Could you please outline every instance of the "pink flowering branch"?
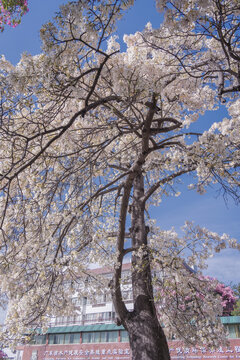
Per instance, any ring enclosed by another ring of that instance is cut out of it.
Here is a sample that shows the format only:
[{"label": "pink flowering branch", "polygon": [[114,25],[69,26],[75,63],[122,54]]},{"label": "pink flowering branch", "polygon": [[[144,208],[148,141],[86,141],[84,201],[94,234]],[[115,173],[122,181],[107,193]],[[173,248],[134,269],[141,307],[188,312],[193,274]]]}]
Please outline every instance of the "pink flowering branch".
[{"label": "pink flowering branch", "polygon": [[[218,282],[216,286],[215,285],[214,293],[221,296],[221,303],[223,310],[223,315],[228,316],[230,315],[234,308],[235,303],[236,305],[237,298],[234,294],[234,293],[233,289],[229,286],[226,286],[225,284]],[[211,282],[217,281],[216,279],[208,276],[202,276],[202,279],[204,279]]]},{"label": "pink flowering branch", "polygon": [[20,24],[22,16],[28,12],[29,11],[28,6],[28,0],[0,0],[0,31],[4,31],[4,26],[6,25],[10,26],[14,28],[19,24]]}]

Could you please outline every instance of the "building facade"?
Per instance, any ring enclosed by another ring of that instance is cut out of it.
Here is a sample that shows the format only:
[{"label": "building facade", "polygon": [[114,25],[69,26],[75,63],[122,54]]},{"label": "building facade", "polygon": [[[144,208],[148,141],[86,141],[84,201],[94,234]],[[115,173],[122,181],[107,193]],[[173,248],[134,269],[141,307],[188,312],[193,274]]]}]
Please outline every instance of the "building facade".
[{"label": "building facade", "polygon": [[[48,329],[47,334],[35,336],[31,343],[19,347],[17,351],[17,360],[131,360],[131,353],[127,333],[122,326],[117,326],[114,324],[95,324],[90,325],[79,325],[51,327]],[[221,319],[224,325],[228,328],[229,336],[229,347],[220,347],[214,350],[208,350],[202,347],[186,347],[180,340],[173,340],[169,341],[169,346],[171,359],[182,360],[182,359],[191,360],[197,359],[202,360],[223,359],[227,360],[232,359],[240,359],[240,315],[233,317],[224,317]]]},{"label": "building facade", "polygon": [[[62,316],[52,319],[46,334],[38,334],[27,344],[18,347],[17,352],[17,360],[131,360],[131,353],[129,343],[128,335],[123,326],[118,326],[114,323],[115,317],[114,308],[109,295],[104,293],[94,297],[93,299],[73,297],[73,302],[78,310],[74,316]],[[188,360],[199,359],[197,360],[228,359],[240,359],[240,316],[228,317],[221,318],[222,322],[227,329],[229,334],[229,348],[221,347],[215,350],[210,351],[202,347],[191,348],[184,346],[182,342],[178,340],[173,340],[169,341],[170,354],[172,359],[180,360],[184,359]],[[132,293],[130,283],[126,280],[122,290],[126,305],[129,310],[133,309]],[[112,277],[108,269],[95,270],[94,273],[100,272],[105,278]],[[130,264],[124,264],[123,271],[123,278],[128,279]]]}]

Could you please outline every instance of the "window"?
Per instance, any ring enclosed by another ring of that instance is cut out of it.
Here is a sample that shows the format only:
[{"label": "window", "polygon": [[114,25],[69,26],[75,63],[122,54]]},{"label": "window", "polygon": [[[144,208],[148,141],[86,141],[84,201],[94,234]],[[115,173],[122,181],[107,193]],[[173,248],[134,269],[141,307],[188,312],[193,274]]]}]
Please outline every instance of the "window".
[{"label": "window", "polygon": [[101,334],[101,342],[108,342],[108,332],[106,331],[102,331]]},{"label": "window", "polygon": [[16,359],[18,360],[22,360],[23,354],[23,350],[17,350]]},{"label": "window", "polygon": [[36,336],[35,337],[35,344],[46,344],[46,335],[38,335]]},{"label": "window", "polygon": [[234,324],[228,324],[227,329],[229,333],[229,338],[236,338],[236,335],[235,328]]},{"label": "window", "polygon": [[64,339],[65,335],[64,334],[60,334],[58,335],[57,336],[57,344],[64,344]]},{"label": "window", "polygon": [[85,321],[97,321],[99,314],[100,313],[89,313],[85,315]]},{"label": "window", "polygon": [[[80,343],[80,333],[74,333],[70,334],[70,343],[73,344]],[[65,337],[67,335],[66,333]]]},{"label": "window", "polygon": [[120,341],[123,342],[129,342],[129,339],[128,332],[124,330],[121,330],[120,333]]},{"label": "window", "polygon": [[37,360],[38,358],[38,351],[37,350],[33,350],[31,356],[31,360]]},{"label": "window", "polygon": [[50,336],[49,334],[48,340],[49,345],[50,344],[54,344],[54,335],[52,334]]},{"label": "window", "polygon": [[108,342],[118,342],[118,331],[110,331],[109,333]]},{"label": "window", "polygon": [[69,334],[65,334],[64,343],[66,344],[70,344],[70,336],[73,334],[67,333]]},{"label": "window", "polygon": [[85,315],[84,316],[84,321],[87,322],[99,322],[110,321],[114,319],[115,317],[115,312],[102,312],[100,313],[89,313]]},{"label": "window", "polygon": [[84,332],[82,335],[82,343],[91,343],[92,341],[92,333],[90,332]]},{"label": "window", "polygon": [[51,334],[49,335],[49,339],[48,343],[51,345],[52,344],[73,344],[80,343],[80,333],[70,333],[66,334]]},{"label": "window", "polygon": [[17,350],[16,359],[17,360],[22,360],[23,354],[23,350]]},{"label": "window", "polygon": [[84,332],[82,335],[82,342],[85,343],[91,343],[110,342],[118,342],[118,331],[103,331],[101,332]]},{"label": "window", "polygon": [[46,343],[46,335],[35,335],[34,337],[33,335],[30,341],[30,344],[35,345],[47,344]]},{"label": "window", "polygon": [[76,297],[72,299],[72,303],[76,306],[80,306],[81,304],[82,299],[80,299],[77,297]]},{"label": "window", "polygon": [[87,297],[83,297],[83,305],[86,305],[87,303]]},{"label": "window", "polygon": [[55,320],[55,324],[57,325],[61,324],[59,325],[66,323],[67,323],[68,319],[68,317],[66,316],[62,316],[60,317],[56,317]]},{"label": "window", "polygon": [[236,337],[239,338],[240,338],[240,325],[236,325]]},{"label": "window", "polygon": [[95,332],[92,334],[93,340],[92,342],[95,343],[100,343],[101,341],[101,332]]},{"label": "window", "polygon": [[59,342],[58,338],[60,334],[52,334],[50,335],[49,336],[49,344],[59,344]]},{"label": "window", "polygon": [[55,325],[57,325],[72,324],[81,323],[82,319],[82,315],[76,315],[72,316],[67,316],[59,317],[55,318]]}]

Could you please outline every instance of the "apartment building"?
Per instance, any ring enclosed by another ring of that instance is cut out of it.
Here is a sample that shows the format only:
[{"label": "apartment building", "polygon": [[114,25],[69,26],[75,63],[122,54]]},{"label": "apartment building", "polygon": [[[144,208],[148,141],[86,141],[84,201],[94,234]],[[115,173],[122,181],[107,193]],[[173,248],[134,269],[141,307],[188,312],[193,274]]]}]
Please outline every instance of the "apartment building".
[{"label": "apartment building", "polygon": [[[51,320],[46,334],[39,334],[34,337],[30,343],[18,347],[17,352],[17,360],[131,360],[131,354],[128,337],[127,333],[123,326],[118,326],[114,323],[115,317],[115,312],[114,307],[108,294],[103,293],[91,299],[86,297],[82,299],[73,296],[73,301],[77,308],[77,313],[71,316],[60,316]],[[215,350],[211,350],[201,347],[190,348],[183,345],[182,341],[176,340],[169,340],[169,346],[172,359],[180,360],[184,359],[189,360],[197,359],[201,360],[224,359],[240,359],[240,317],[222,317],[222,323],[228,328],[230,346],[227,348],[221,347]],[[126,280],[123,289],[123,296],[129,310],[133,309],[132,295],[130,283]],[[105,277],[111,279],[111,274],[108,269],[95,269],[92,273],[100,273]],[[123,276],[128,279],[131,264],[124,264],[123,271]]]}]

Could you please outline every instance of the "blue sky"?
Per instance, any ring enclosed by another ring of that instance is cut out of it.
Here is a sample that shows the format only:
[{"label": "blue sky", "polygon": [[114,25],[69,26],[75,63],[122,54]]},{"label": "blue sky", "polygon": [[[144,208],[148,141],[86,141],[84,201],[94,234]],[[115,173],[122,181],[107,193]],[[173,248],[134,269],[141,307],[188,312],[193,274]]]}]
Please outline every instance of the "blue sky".
[{"label": "blue sky", "polygon": [[[186,220],[190,220],[213,231],[221,233],[227,233],[236,238],[240,241],[239,218],[239,209],[230,198],[227,204],[221,196],[217,196],[216,189],[211,189],[204,195],[200,195],[186,189],[186,184],[179,188],[183,196],[164,199],[160,207],[152,211],[153,216],[157,218],[159,226],[165,229],[171,228],[173,225],[178,231]],[[0,52],[5,55],[8,60],[15,64],[19,61],[22,52],[27,52],[33,55],[37,54],[41,52],[39,32],[41,25],[50,19],[58,9],[59,5],[68,2],[61,0],[29,0],[29,13],[23,17],[22,22],[16,29],[6,28],[4,32],[0,34]],[[137,0],[135,5],[120,23],[118,29],[120,39],[124,33],[133,33],[138,30],[142,30],[147,22],[151,21],[155,28],[161,23],[162,18],[160,14],[156,12],[153,0]],[[207,273],[226,283],[236,283],[240,282],[240,253],[229,250],[225,250],[210,260]],[[216,121],[225,115],[220,111],[203,117],[202,122],[204,123],[212,121],[212,117]],[[189,178],[188,184],[192,182]]]}]

